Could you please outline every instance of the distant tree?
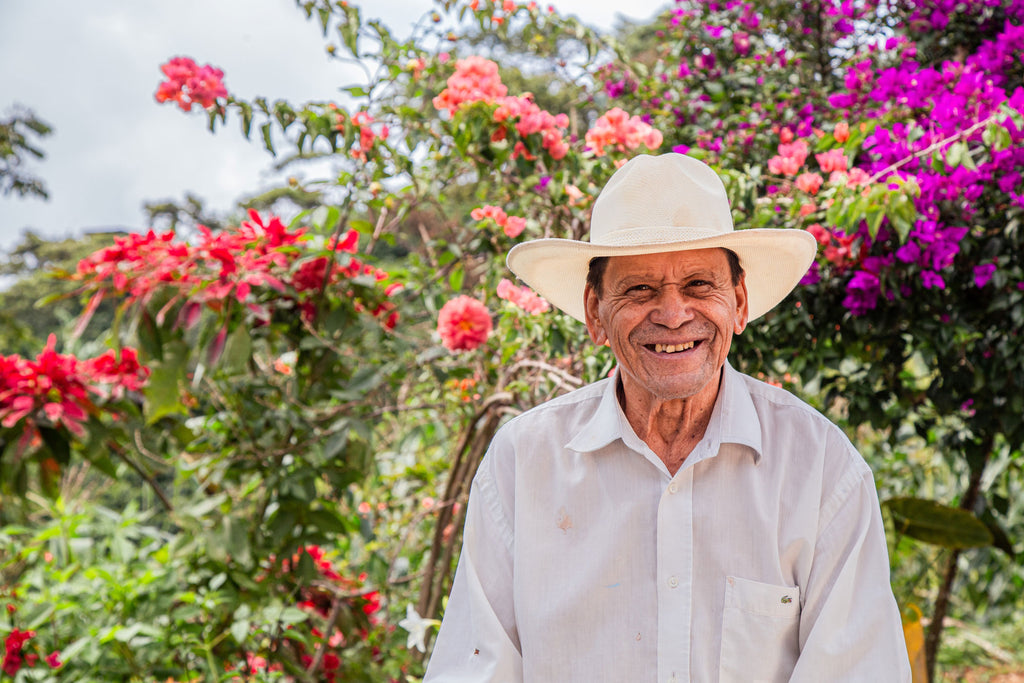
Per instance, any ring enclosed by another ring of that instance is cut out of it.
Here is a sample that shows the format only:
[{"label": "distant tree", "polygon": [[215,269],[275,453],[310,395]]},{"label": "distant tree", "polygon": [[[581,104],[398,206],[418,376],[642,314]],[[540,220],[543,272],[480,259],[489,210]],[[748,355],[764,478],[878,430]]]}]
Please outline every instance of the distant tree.
[{"label": "distant tree", "polygon": [[173,200],[151,201],[143,203],[143,210],[146,216],[146,224],[155,228],[168,229],[180,232],[193,229],[198,225],[203,225],[212,229],[222,229],[226,225],[223,220],[212,215],[205,209],[202,199],[190,193],[186,193],[184,201],[180,203]]},{"label": "distant tree", "polygon": [[0,191],[5,197],[13,192],[23,197],[29,195],[47,199],[49,195],[43,182],[22,168],[26,158],[44,159],[44,154],[33,138],[41,138],[52,134],[52,128],[29,110],[18,107],[12,114],[0,120]]},{"label": "distant tree", "polygon": [[[73,291],[75,283],[51,277],[55,273],[72,272],[83,257],[113,243],[116,232],[91,233],[75,239],[48,240],[33,232],[26,230],[20,243],[0,258],[0,277],[14,281],[0,292],[0,353],[27,356],[36,354],[43,346],[49,334],[59,333],[71,324],[83,311],[83,304],[78,298],[60,296]],[[114,303],[105,301],[94,315],[82,338],[86,340],[102,336],[104,330],[109,330],[113,319]],[[46,300],[48,305],[39,305]]]}]

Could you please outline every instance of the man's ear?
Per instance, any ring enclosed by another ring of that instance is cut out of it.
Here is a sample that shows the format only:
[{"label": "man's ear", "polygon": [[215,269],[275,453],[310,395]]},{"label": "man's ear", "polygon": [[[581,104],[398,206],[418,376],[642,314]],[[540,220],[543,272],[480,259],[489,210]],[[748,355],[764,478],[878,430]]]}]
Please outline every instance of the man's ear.
[{"label": "man's ear", "polygon": [[589,335],[593,342],[598,345],[606,344],[608,341],[608,337],[603,328],[598,315],[599,298],[588,283],[584,289],[585,320]]},{"label": "man's ear", "polygon": [[740,281],[735,287],[735,293],[737,306],[734,327],[734,334],[741,334],[745,329],[749,320],[748,295],[745,279],[745,273],[740,275]]}]

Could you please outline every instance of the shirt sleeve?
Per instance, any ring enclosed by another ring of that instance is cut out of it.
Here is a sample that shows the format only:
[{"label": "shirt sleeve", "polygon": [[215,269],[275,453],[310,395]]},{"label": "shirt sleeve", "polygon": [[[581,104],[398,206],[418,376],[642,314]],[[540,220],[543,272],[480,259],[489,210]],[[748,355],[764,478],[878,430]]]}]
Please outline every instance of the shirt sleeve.
[{"label": "shirt sleeve", "polygon": [[[800,620],[800,654],[790,683],[818,681],[867,681],[911,683],[911,675],[899,611],[890,586],[888,554],[879,504],[871,472],[865,465],[847,470],[822,508],[821,529],[816,546]],[[847,441],[845,446],[860,465],[864,462]]]},{"label": "shirt sleeve", "polygon": [[495,454],[490,451],[481,464],[472,486],[468,504],[462,549],[452,589],[423,683],[483,683],[489,681],[514,683],[523,680],[521,651],[515,620],[513,596],[513,539],[508,508],[502,504],[494,474]]}]

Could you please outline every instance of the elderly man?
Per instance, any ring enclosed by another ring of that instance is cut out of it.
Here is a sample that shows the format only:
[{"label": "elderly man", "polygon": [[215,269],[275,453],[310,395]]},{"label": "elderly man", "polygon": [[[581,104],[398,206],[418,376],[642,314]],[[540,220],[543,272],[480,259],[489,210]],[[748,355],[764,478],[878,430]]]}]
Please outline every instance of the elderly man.
[{"label": "elderly man", "polygon": [[498,432],[474,479],[457,575],[425,680],[429,682],[471,681],[596,682],[911,681],[898,610],[891,591],[882,521],[871,471],[839,428],[789,393],[742,375],[727,362],[732,337],[783,299],[811,265],[815,241],[800,230],[734,230],[723,184],[708,166],[680,154],[635,157],[614,174],[594,205],[590,242],[546,239],[520,244],[509,253],[509,268],[551,302],[585,324],[594,343],[610,345],[618,364],[613,376],[539,406],[509,422]]}]

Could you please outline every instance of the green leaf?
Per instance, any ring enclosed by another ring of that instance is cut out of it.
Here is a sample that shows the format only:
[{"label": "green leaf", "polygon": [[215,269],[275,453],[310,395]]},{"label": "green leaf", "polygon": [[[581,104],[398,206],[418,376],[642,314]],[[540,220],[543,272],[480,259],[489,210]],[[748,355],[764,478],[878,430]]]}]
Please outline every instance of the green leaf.
[{"label": "green leaf", "polygon": [[151,375],[145,390],[145,411],[147,424],[152,424],[166,416],[176,414],[187,414],[185,406],[181,403],[179,382],[185,375],[187,352],[182,342],[164,345],[164,359],[151,365]]},{"label": "green leaf", "polygon": [[463,267],[462,269],[461,264],[452,269],[449,278],[449,285],[453,292],[457,292],[461,291],[465,274]]},{"label": "green leaf", "polygon": [[295,624],[304,622],[308,620],[309,614],[305,611],[296,607],[287,607],[282,610],[279,616],[280,621],[285,624]]},{"label": "green leaf", "polygon": [[271,136],[271,125],[268,121],[261,126],[261,131],[265,147],[272,155],[276,156]]},{"label": "green leaf", "polygon": [[240,373],[246,370],[252,354],[252,344],[248,328],[243,325],[239,325],[229,334],[221,361],[222,366],[228,373]]},{"label": "green leaf", "polygon": [[897,532],[927,543],[955,549],[989,546],[993,543],[993,536],[983,522],[970,512],[957,508],[950,507],[931,500],[909,497],[902,497],[887,500],[884,504],[892,514],[895,528]]},{"label": "green leaf", "polygon": [[329,460],[335,457],[344,449],[347,444],[349,436],[348,431],[348,420],[342,420],[342,426],[330,436],[324,445],[323,450],[325,459]]},{"label": "green leaf", "polygon": [[181,514],[187,516],[195,518],[200,518],[205,516],[215,509],[227,500],[227,494],[222,493],[204,499],[181,511]]},{"label": "green leaf", "polygon": [[162,360],[163,355],[162,350],[162,343],[160,331],[148,310],[144,310],[141,315],[137,329],[137,336],[141,349],[150,357],[157,360]]},{"label": "green leaf", "polygon": [[38,429],[39,433],[50,452],[58,463],[67,466],[70,462],[70,445],[67,439],[57,430],[52,428],[40,426]]},{"label": "green leaf", "polygon": [[248,103],[240,102],[238,105],[241,112],[241,121],[242,131],[245,137],[248,139],[250,135],[253,118],[253,112],[252,108]]},{"label": "green leaf", "polygon": [[230,628],[231,635],[239,645],[243,645],[250,631],[250,621],[247,619],[233,621]]},{"label": "green leaf", "polygon": [[314,525],[321,531],[327,533],[335,533],[340,535],[344,535],[348,532],[348,528],[343,520],[335,514],[327,510],[321,509],[316,509],[308,512],[306,516],[306,521],[310,524]]}]

